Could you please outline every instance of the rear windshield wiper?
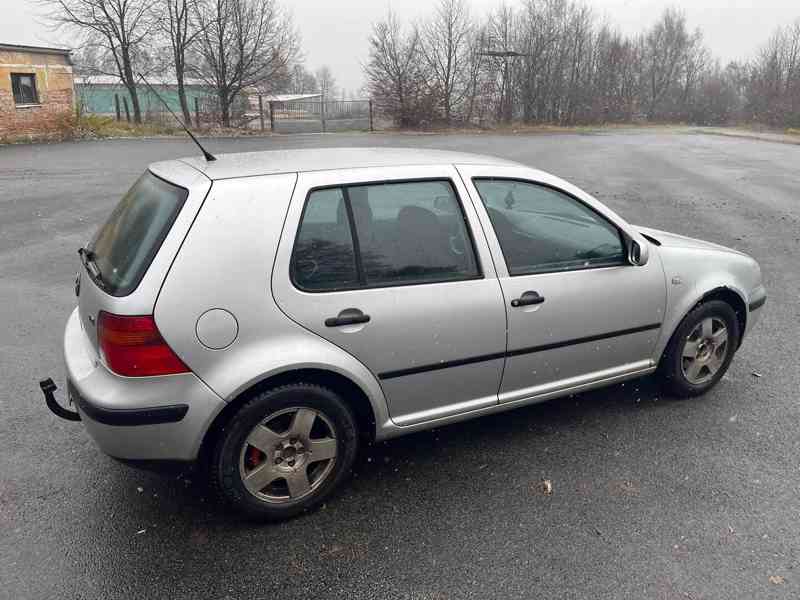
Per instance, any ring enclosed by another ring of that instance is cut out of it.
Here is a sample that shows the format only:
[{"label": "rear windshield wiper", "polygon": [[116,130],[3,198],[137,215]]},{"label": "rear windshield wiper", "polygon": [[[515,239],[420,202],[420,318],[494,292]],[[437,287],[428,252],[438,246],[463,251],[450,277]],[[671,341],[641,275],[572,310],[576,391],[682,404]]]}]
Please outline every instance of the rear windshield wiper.
[{"label": "rear windshield wiper", "polygon": [[103,281],[101,272],[95,261],[95,252],[85,247],[80,247],[77,251],[82,263],[96,281],[102,284]]}]

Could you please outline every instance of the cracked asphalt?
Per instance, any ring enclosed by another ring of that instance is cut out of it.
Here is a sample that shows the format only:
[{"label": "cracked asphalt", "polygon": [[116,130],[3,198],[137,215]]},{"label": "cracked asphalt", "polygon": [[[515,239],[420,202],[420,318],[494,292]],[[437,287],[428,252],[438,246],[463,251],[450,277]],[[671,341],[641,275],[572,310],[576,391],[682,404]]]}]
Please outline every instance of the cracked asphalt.
[{"label": "cracked asphalt", "polygon": [[[770,297],[760,324],[743,345],[721,385],[702,398],[684,402],[665,397],[650,378],[409,436],[364,449],[350,484],[318,512],[282,524],[256,525],[231,516],[210,500],[198,476],[190,471],[166,476],[134,470],[101,455],[79,425],[58,420],[45,409],[36,381],[49,375],[63,384],[60,343],[64,323],[75,302],[72,288],[78,249],[148,162],[197,153],[184,139],[122,140],[0,147],[0,411],[0,598],[281,598],[363,598],[425,600],[472,598],[577,598],[738,599],[800,597],[800,161],[800,145],[643,129],[587,135],[443,135],[343,134],[207,140],[212,152],[298,147],[390,145],[435,147],[500,155],[553,172],[585,188],[633,222],[713,241],[751,253],[762,266]],[[541,479],[552,480],[552,495],[541,493]]]}]

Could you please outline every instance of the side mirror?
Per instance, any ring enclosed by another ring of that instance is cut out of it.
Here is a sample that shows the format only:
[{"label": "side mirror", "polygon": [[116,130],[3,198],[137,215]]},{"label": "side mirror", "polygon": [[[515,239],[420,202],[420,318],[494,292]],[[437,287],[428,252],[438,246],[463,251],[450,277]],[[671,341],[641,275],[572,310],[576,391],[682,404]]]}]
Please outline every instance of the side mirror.
[{"label": "side mirror", "polygon": [[628,245],[628,261],[635,266],[643,266],[648,262],[649,256],[649,248],[646,242],[640,242],[634,239],[630,239]]}]

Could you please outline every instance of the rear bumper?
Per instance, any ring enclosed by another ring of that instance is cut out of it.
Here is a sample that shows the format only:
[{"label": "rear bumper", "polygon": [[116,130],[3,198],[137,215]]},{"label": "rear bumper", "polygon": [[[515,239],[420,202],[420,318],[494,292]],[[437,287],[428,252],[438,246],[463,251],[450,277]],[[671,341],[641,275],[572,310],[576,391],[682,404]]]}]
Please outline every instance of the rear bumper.
[{"label": "rear bumper", "polygon": [[118,426],[134,426],[162,424],[180,422],[185,417],[189,407],[185,404],[180,404],[165,406],[158,406],[143,408],[118,408],[110,409],[95,405],[83,398],[70,380],[68,386],[68,393],[71,400],[80,410],[83,415],[100,424]]},{"label": "rear bumper", "polygon": [[103,452],[116,458],[131,460],[167,460],[190,461],[196,458],[204,435],[214,418],[225,405],[224,401],[192,373],[157,377],[129,378],[113,374],[101,363],[83,331],[76,308],[68,320],[64,337],[64,352],[70,396],[79,413],[87,431]]}]

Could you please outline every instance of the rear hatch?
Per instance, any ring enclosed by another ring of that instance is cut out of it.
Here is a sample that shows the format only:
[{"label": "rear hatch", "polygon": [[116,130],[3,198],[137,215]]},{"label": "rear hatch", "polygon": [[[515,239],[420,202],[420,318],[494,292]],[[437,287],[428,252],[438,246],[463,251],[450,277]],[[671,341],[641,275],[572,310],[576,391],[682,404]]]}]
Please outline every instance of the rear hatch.
[{"label": "rear hatch", "polygon": [[122,198],[108,218],[81,252],[81,267],[79,273],[79,312],[83,328],[94,350],[98,353],[97,320],[101,311],[119,315],[152,315],[156,298],[170,265],[197,212],[210,186],[210,181],[196,170],[175,161],[155,164],[139,178]]}]

